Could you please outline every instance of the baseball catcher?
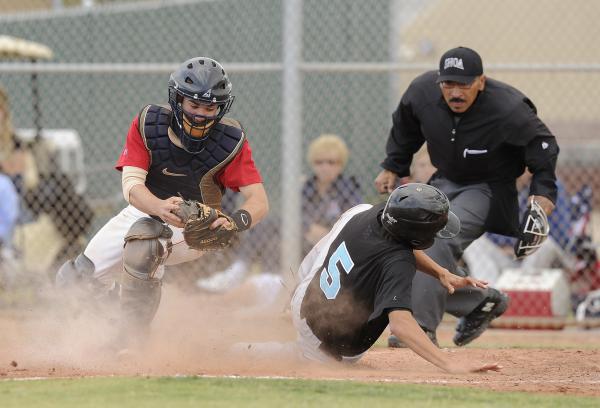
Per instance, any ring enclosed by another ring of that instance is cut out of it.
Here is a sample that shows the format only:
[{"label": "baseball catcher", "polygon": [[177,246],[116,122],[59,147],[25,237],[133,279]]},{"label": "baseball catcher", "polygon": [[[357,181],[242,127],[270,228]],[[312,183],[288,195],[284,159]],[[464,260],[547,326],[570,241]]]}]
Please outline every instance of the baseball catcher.
[{"label": "baseball catcher", "polygon": [[[160,304],[162,283],[165,267],[191,261],[204,255],[206,251],[226,248],[235,240],[237,232],[250,228],[260,222],[268,212],[268,199],[262,183],[262,178],[254,163],[246,132],[237,120],[225,116],[233,104],[232,85],[221,63],[207,57],[196,57],[183,62],[171,75],[168,82],[168,105],[149,104],[132,120],[122,152],[115,166],[121,173],[121,186],[128,205],[106,223],[77,257],[65,263],[57,273],[56,283],[59,288],[85,284],[93,289],[90,296],[108,304],[115,289],[118,285],[119,315],[116,326],[119,333],[113,345],[115,349],[135,350],[147,338],[150,325]],[[219,211],[225,189],[240,193],[243,198],[241,209],[228,216]]]},{"label": "baseball catcher", "polygon": [[248,229],[251,224],[251,216],[247,211],[243,210],[236,211],[233,216],[229,216],[218,210],[194,200],[184,200],[175,212],[184,224],[183,232],[184,240],[190,248],[202,251],[220,250],[228,247],[235,241],[236,233]]}]

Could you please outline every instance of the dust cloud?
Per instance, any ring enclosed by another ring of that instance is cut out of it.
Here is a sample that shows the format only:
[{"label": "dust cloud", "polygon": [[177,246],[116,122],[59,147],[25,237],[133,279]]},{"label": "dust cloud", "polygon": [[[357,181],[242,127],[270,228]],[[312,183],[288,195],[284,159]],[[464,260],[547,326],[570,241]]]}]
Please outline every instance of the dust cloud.
[{"label": "dust cloud", "polygon": [[[142,343],[135,343],[124,352],[118,348],[118,302],[99,301],[79,293],[69,293],[49,287],[44,289],[40,305],[22,310],[0,309],[0,376],[8,363],[16,362],[18,367],[10,369],[10,376],[65,375],[192,375],[201,374],[228,375],[264,369],[265,373],[276,366],[292,368],[306,364],[293,355],[278,356],[274,359],[252,353],[240,353],[236,343],[248,344],[248,349],[260,342],[291,342],[296,338],[288,308],[289,294],[284,290],[267,293],[256,285],[247,283],[224,294],[209,294],[180,289],[174,284],[164,284],[160,307],[147,336]],[[274,291],[272,285],[266,289]]]}]

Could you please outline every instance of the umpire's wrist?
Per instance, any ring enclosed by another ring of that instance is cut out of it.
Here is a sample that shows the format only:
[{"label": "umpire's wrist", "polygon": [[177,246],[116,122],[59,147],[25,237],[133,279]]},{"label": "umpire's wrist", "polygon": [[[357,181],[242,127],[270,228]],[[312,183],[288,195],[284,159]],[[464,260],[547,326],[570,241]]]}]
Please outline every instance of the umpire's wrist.
[{"label": "umpire's wrist", "polygon": [[249,229],[252,224],[252,218],[249,212],[243,209],[239,209],[233,213],[231,217],[235,222],[237,226],[239,231],[243,231]]}]

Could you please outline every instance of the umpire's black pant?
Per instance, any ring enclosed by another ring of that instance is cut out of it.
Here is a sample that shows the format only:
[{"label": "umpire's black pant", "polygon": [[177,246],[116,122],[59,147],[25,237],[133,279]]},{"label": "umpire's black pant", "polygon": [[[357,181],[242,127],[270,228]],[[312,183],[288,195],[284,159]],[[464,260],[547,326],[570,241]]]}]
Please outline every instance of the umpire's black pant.
[{"label": "umpire's black pant", "polygon": [[[461,257],[464,250],[485,232],[484,227],[491,203],[491,189],[487,183],[460,185],[444,178],[437,178],[429,183],[440,189],[447,195],[450,201],[450,209],[457,215],[461,222],[461,231],[454,239],[436,239],[434,245],[425,251],[431,258],[451,272],[460,275],[464,274],[457,268],[457,262]],[[413,279],[412,298],[413,316],[421,326],[435,333],[445,311],[458,317],[465,316],[476,308],[485,298],[488,290],[471,287],[457,289],[453,295],[448,295],[447,291],[437,279],[418,271]]]}]

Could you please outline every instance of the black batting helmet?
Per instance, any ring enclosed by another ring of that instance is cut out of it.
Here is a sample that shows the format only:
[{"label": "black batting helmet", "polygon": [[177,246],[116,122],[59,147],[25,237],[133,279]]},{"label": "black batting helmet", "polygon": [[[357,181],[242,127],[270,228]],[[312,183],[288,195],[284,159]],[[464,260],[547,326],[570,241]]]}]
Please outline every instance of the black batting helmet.
[{"label": "black batting helmet", "polygon": [[415,249],[426,249],[433,245],[434,237],[445,238],[452,238],[460,232],[460,222],[456,215],[449,210],[449,201],[445,194],[435,187],[419,183],[408,183],[397,188],[393,191],[388,199],[381,216],[381,222],[384,229],[395,239],[405,243]]},{"label": "black batting helmet", "polygon": [[[205,57],[196,57],[186,61],[171,74],[168,84],[169,92],[169,104],[173,112],[171,127],[179,138],[184,148],[192,154],[201,151],[204,146],[204,138],[192,134],[195,129],[203,136],[228,112],[234,99],[231,93],[232,85],[225,71],[219,62],[213,59]],[[215,116],[196,115],[185,112],[182,107],[183,98],[188,98],[200,104],[216,104],[219,108]]]}]

